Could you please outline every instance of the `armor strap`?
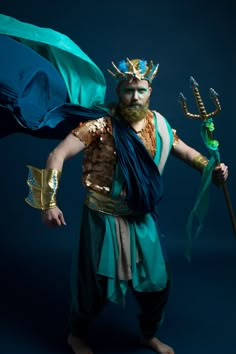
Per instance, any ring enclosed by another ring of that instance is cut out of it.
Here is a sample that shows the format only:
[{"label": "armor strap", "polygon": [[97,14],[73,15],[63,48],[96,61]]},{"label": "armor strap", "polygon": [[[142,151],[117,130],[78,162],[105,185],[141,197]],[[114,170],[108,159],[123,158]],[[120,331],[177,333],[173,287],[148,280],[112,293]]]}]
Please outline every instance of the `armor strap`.
[{"label": "armor strap", "polygon": [[29,172],[27,182],[29,189],[29,193],[25,201],[31,206],[38,209],[45,210],[50,209],[56,207],[56,196],[57,190],[59,186],[59,180],[62,172],[55,169],[41,169],[28,165]]}]

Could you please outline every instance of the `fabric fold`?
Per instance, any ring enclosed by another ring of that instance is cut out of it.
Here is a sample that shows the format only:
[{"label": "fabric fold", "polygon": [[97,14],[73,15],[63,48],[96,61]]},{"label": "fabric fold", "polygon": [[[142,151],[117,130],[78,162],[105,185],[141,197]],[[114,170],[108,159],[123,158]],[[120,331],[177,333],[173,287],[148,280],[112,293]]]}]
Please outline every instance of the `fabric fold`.
[{"label": "fabric fold", "polygon": [[19,41],[29,47],[52,63],[61,75],[66,85],[70,102],[81,105],[86,107],[90,107],[97,104],[103,104],[106,90],[106,83],[102,72],[92,60],[82,51],[78,45],[65,35],[57,31],[48,28],[44,28],[20,21],[7,15],[0,14],[0,33],[9,36],[16,38]]}]

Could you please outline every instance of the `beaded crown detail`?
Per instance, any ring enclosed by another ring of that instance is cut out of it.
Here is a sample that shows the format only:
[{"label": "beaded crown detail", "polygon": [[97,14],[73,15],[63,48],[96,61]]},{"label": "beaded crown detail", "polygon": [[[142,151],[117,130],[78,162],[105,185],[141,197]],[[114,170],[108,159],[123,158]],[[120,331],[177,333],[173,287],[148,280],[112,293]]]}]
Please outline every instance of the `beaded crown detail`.
[{"label": "beaded crown detail", "polygon": [[108,72],[115,78],[119,81],[126,80],[130,81],[131,83],[133,79],[143,80],[147,80],[151,83],[158,71],[159,64],[154,65],[152,60],[148,64],[146,60],[136,59],[132,59],[131,61],[128,57],[126,60],[123,60],[119,62],[118,67],[112,62],[113,67],[115,71],[114,72],[108,69]]}]

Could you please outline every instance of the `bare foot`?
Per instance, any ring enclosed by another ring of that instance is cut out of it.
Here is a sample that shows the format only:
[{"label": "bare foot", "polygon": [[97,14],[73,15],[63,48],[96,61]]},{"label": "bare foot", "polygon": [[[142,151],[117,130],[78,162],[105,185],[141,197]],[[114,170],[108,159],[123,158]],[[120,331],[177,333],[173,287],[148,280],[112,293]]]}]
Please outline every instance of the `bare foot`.
[{"label": "bare foot", "polygon": [[88,346],[84,340],[78,337],[76,337],[70,334],[68,337],[67,341],[69,345],[74,353],[75,354],[93,354],[93,353],[90,347]]},{"label": "bare foot", "polygon": [[174,349],[169,346],[161,342],[158,338],[154,337],[149,339],[146,339],[142,337],[140,341],[142,345],[149,348],[153,350],[159,354],[174,354]]}]

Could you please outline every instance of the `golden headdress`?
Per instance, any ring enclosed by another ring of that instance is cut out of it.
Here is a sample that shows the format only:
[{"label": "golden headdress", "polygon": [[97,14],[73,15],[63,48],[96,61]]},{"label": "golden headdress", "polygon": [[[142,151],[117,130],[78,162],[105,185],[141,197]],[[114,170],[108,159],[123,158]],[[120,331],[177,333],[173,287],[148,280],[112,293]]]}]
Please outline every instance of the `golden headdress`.
[{"label": "golden headdress", "polygon": [[127,80],[131,82],[134,79],[143,80],[147,80],[151,83],[158,71],[159,64],[154,65],[152,61],[151,61],[147,65],[147,61],[139,59],[134,59],[130,60],[128,57],[126,60],[123,60],[119,62],[118,67],[112,62],[113,67],[115,71],[116,72],[112,72],[112,71],[108,69],[108,72],[119,81],[123,80]]}]

